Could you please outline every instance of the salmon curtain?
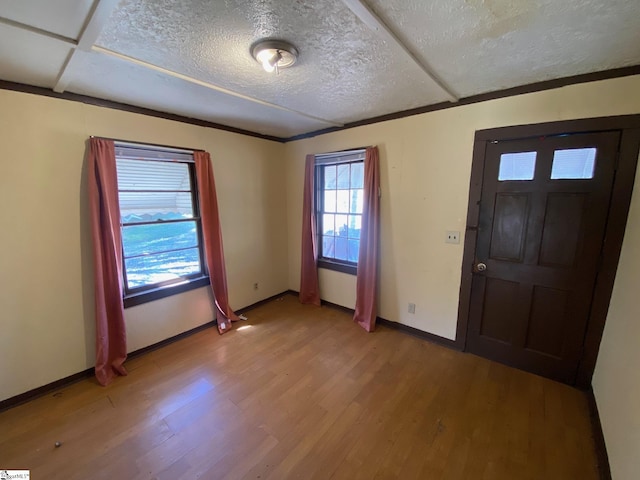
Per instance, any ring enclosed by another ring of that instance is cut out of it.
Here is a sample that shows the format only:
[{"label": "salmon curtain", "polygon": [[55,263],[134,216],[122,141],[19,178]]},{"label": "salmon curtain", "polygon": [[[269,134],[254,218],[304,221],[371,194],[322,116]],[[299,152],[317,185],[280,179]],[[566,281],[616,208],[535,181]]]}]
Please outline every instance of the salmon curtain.
[{"label": "salmon curtain", "polygon": [[306,155],[303,200],[302,239],[301,274],[299,299],[302,304],[312,304],[320,306],[320,300],[317,261],[317,247],[315,197],[314,177],[315,167],[315,155]]},{"label": "salmon curtain", "polygon": [[114,142],[110,140],[91,138],[89,142],[88,171],[88,186],[90,210],[90,219],[93,242],[96,336],[96,357],[95,372],[98,382],[102,385],[107,385],[118,375],[128,375],[123,365],[127,357],[123,299],[122,250],[116,164]]},{"label": "salmon curtain", "polygon": [[368,332],[374,331],[377,313],[376,307],[377,301],[377,281],[379,238],[380,189],[379,155],[377,147],[368,147],[366,151],[364,166],[364,199],[360,245],[357,273],[356,300],[354,320]]},{"label": "salmon curtain", "polygon": [[200,211],[206,259],[215,303],[218,329],[221,334],[231,330],[233,321],[240,320],[229,305],[222,236],[219,218],[219,214],[215,184],[213,170],[209,153],[197,150],[194,154],[198,187]]}]

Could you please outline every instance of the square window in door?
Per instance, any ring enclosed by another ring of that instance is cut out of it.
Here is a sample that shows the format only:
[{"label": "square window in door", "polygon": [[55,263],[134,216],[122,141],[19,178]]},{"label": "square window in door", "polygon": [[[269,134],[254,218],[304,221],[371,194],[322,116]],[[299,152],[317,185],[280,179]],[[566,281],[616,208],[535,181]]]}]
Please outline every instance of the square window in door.
[{"label": "square window in door", "polygon": [[551,179],[592,179],[594,174],[595,164],[595,160],[597,148],[579,148],[577,149],[555,150],[552,166]]},{"label": "square window in door", "polygon": [[500,160],[498,179],[499,181],[528,180],[533,180],[535,172],[536,157],[537,152],[533,151],[531,152],[505,153],[501,155]]}]

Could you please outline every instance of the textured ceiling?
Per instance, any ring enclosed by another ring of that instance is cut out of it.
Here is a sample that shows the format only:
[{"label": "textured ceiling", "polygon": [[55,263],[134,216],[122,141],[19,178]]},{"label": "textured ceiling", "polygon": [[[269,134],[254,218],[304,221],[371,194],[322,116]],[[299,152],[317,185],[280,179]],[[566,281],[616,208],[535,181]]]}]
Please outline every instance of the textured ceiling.
[{"label": "textured ceiling", "polygon": [[[640,0],[363,0],[288,1],[280,0],[158,0],[152,1],[136,0],[6,0],[0,3],[0,79],[88,95],[209,121],[264,134],[285,137],[448,100],[451,93],[463,97],[566,76],[640,64]],[[277,74],[266,74],[249,54],[251,44],[264,37],[290,40],[301,53],[296,65]]]},{"label": "textured ceiling", "polygon": [[[339,0],[326,0],[321,2],[243,1],[228,2],[158,0],[153,2],[123,0],[107,25],[97,43],[110,49],[187,75],[302,112],[341,122],[348,122],[389,112],[389,108],[400,110],[421,105],[421,98],[445,99],[434,87],[433,83],[409,60],[396,55]],[[288,40],[300,50],[300,57],[294,68],[282,71],[280,75],[267,75],[249,54],[249,45],[264,37],[278,37]],[[372,93],[379,97],[379,101],[371,102]]]},{"label": "textured ceiling", "polygon": [[464,96],[468,96],[535,82],[624,66],[640,64],[640,0],[459,0],[412,2],[389,2],[385,0],[367,0],[388,24],[400,26],[401,39],[427,57],[441,76]]}]

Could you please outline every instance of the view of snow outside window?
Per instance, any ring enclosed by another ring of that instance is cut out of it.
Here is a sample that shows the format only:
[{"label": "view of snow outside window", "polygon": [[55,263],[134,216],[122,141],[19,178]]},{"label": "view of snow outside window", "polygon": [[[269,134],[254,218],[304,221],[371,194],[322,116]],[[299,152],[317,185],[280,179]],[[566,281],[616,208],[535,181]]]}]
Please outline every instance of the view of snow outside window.
[{"label": "view of snow outside window", "polygon": [[124,261],[128,290],[177,279],[203,272],[198,245],[197,223],[194,219],[189,168],[188,164],[145,160],[117,159],[119,197],[121,214]]},{"label": "view of snow outside window", "polygon": [[363,207],[363,187],[364,165],[362,162],[323,166],[323,173],[324,183],[322,187],[323,198],[322,223],[322,257],[356,263],[358,262],[361,224]]}]

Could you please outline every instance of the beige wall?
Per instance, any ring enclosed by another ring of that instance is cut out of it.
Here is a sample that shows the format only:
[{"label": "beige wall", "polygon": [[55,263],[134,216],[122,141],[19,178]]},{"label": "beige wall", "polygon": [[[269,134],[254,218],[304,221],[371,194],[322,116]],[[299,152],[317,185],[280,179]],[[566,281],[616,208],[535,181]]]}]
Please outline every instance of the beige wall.
[{"label": "beige wall", "polygon": [[[346,130],[286,144],[289,245],[289,288],[299,290],[301,204],[305,154],[335,151],[369,145],[379,145],[381,165],[381,266],[379,312],[382,317],[451,339],[455,338],[463,245],[474,134],[476,130],[505,126],[601,116],[640,113],[640,76],[636,76],[580,85],[464,106]],[[352,308],[355,301],[355,276],[320,270],[321,295],[323,299]],[[449,230],[459,230],[462,236],[460,245],[445,244],[445,232]],[[408,314],[407,307],[410,302],[416,304],[416,314]]]},{"label": "beige wall", "polygon": [[612,477],[616,480],[629,480],[638,478],[640,467],[638,456],[640,452],[640,307],[638,303],[638,293],[640,286],[640,170],[638,170],[635,181],[636,186],[633,198],[612,297],[593,381],[593,385],[606,442],[612,471]]},{"label": "beige wall", "polygon": [[[289,245],[289,288],[299,290],[301,209],[304,154],[326,152],[377,144],[380,149],[382,194],[381,205],[381,265],[379,313],[382,317],[451,339],[455,336],[463,245],[444,244],[445,230],[460,230],[464,236],[474,132],[481,129],[523,124],[602,116],[640,113],[640,76],[636,76],[567,87],[555,90],[486,102],[347,130],[286,144]],[[637,457],[640,450],[640,311],[636,299],[640,282],[640,176],[636,181],[634,201],[594,382],[595,393],[601,416],[614,478],[618,480],[637,479],[639,467]],[[331,271],[320,270],[321,295],[323,299],[352,308],[355,301],[355,277]],[[408,302],[416,303],[416,315],[407,314]]]},{"label": "beige wall", "polygon": [[[215,171],[224,241],[231,306],[240,308],[287,289],[286,195],[281,183],[284,165],[282,144],[216,130],[72,102],[0,90],[0,290],[0,401],[91,367],[94,363],[94,329],[91,245],[86,201],[85,142],[92,135],[205,149],[211,153]],[[144,347],[212,320],[213,314],[208,287],[195,290],[125,310],[129,351]],[[260,282],[259,291],[253,291],[253,282]]]}]

